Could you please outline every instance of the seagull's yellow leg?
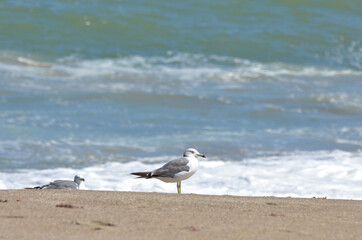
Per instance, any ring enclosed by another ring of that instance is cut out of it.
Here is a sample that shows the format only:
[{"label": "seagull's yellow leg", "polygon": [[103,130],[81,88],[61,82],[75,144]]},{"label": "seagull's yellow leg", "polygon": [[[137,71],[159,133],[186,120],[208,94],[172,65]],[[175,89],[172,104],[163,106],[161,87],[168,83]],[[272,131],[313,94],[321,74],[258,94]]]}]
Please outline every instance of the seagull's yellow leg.
[{"label": "seagull's yellow leg", "polygon": [[181,182],[179,182],[181,181],[177,182],[177,188],[178,194],[181,194]]}]

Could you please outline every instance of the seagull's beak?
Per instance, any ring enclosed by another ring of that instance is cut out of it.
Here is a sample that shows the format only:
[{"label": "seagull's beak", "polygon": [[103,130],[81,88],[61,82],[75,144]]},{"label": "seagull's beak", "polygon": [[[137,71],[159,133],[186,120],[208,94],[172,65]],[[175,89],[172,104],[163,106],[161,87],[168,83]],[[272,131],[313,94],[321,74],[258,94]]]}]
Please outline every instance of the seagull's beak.
[{"label": "seagull's beak", "polygon": [[81,181],[85,181],[85,179],[83,178],[80,179]]},{"label": "seagull's beak", "polygon": [[199,154],[196,155],[200,157],[206,158],[207,157],[203,154],[199,153]]}]

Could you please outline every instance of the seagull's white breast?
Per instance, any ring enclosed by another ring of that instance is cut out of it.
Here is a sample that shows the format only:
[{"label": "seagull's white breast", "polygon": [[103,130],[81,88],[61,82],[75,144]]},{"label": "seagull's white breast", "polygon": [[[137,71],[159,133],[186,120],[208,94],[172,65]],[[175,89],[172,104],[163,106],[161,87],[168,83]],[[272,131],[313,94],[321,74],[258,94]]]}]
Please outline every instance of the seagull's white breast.
[{"label": "seagull's white breast", "polygon": [[81,181],[78,188],[80,190],[85,190],[86,188],[84,183],[82,182],[84,181]]},{"label": "seagull's white breast", "polygon": [[173,182],[181,181],[187,179],[193,175],[198,169],[198,159],[195,157],[187,157],[187,158],[189,161],[187,165],[188,167],[189,165],[189,170],[187,171],[185,171],[175,174],[175,177],[173,178]]}]

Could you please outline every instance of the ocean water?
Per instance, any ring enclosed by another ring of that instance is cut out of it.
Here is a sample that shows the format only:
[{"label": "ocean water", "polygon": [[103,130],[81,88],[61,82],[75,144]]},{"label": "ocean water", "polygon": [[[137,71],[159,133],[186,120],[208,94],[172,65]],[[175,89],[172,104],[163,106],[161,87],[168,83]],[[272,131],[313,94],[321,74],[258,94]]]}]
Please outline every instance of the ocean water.
[{"label": "ocean water", "polygon": [[19,189],[46,183],[56,179],[72,179],[76,173],[86,177],[86,188],[93,190],[143,191],[176,193],[176,184],[168,184],[155,180],[134,179],[129,173],[157,168],[167,161],[181,156],[186,148],[194,147],[207,156],[207,160],[201,160],[198,172],[191,178],[183,182],[182,189],[185,193],[263,196],[321,197],[362,200],[362,4],[358,1],[245,1],[227,0],[215,3],[204,0],[175,2],[165,1],[68,1],[64,0],[44,1],[32,1],[8,0],[0,3],[0,189]]}]

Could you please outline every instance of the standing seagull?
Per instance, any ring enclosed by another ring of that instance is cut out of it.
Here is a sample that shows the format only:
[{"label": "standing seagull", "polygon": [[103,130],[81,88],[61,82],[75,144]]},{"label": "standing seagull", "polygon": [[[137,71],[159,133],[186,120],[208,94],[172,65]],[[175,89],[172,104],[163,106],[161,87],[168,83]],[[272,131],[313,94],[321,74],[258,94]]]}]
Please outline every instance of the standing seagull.
[{"label": "standing seagull", "polygon": [[156,178],[164,182],[177,182],[177,186],[178,194],[182,193],[181,192],[181,181],[187,179],[193,175],[197,171],[198,167],[198,161],[197,157],[201,157],[206,158],[204,154],[199,153],[196,149],[192,148],[188,148],[184,153],[183,157],[173,160],[168,162],[160,168],[149,172],[135,172],[130,174],[140,176],[137,178],[145,178],[147,179],[152,178]]},{"label": "standing seagull", "polygon": [[[33,189],[78,189],[85,180],[85,179],[77,175],[74,177],[74,181],[68,180],[58,180],[51,182],[48,184],[41,186],[34,187]],[[30,189],[32,188],[27,188]]]}]

